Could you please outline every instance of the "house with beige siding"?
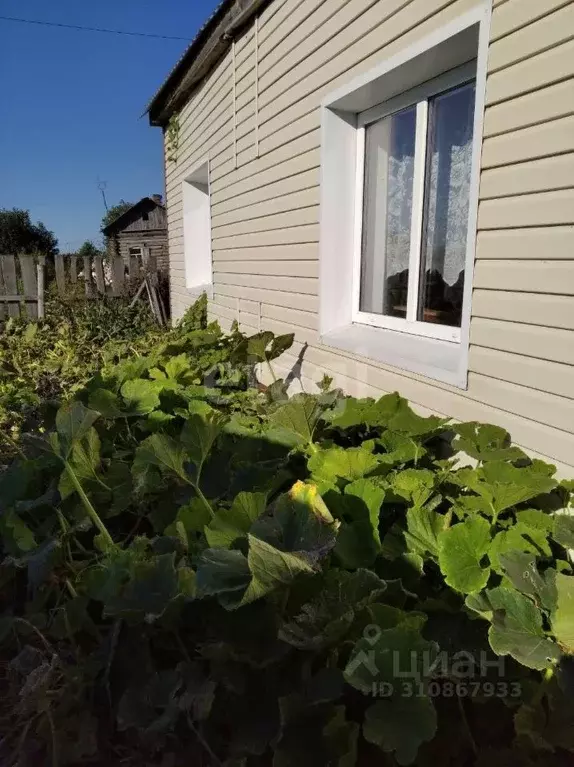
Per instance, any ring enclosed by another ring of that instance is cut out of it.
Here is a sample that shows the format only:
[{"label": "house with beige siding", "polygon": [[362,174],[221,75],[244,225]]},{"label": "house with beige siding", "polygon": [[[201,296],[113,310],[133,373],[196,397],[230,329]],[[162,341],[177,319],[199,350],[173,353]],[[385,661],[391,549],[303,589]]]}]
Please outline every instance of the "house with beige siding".
[{"label": "house with beige siding", "polygon": [[208,292],[210,312],[225,328],[235,319],[248,334],[263,329],[296,333],[295,347],[279,361],[285,375],[301,360],[299,384],[310,392],[325,372],[350,394],[363,397],[398,390],[421,411],[500,424],[527,450],[553,461],[568,475],[574,468],[574,0],[223,0],[148,107],[151,124],[164,129],[165,163],[172,313],[177,319],[202,291]]}]

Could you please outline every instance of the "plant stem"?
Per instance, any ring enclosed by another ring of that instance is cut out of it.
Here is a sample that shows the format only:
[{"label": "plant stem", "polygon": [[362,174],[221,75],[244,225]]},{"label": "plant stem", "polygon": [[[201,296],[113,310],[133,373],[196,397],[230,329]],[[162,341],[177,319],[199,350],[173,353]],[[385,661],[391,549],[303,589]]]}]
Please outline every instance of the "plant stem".
[{"label": "plant stem", "polygon": [[206,509],[209,513],[211,518],[214,519],[215,517],[215,513],[209,502],[204,495],[200,489],[198,484],[192,483],[195,490],[200,500]]},{"label": "plant stem", "polygon": [[267,359],[266,358],[266,362],[271,375],[274,383],[278,380],[277,379],[270,361]]},{"label": "plant stem", "polygon": [[464,702],[462,698],[458,695],[456,695],[457,701],[463,724],[463,726],[474,755],[476,757],[478,754],[478,749],[472,733],[464,707]]},{"label": "plant stem", "polygon": [[69,579],[65,579],[64,583],[65,583],[66,587],[72,598],[77,598],[78,594],[74,587],[71,583]]},{"label": "plant stem", "polygon": [[97,528],[108,545],[112,547],[115,545],[113,540],[109,532],[87,496],[83,488],[68,461],[64,461],[64,465],[77,492],[89,516],[94,524]]}]

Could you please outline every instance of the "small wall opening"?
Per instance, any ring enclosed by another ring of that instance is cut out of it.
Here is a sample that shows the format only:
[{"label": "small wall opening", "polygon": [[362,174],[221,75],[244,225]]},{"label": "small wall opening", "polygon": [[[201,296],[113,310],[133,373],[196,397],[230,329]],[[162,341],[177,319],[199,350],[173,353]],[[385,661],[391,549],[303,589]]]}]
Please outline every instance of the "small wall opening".
[{"label": "small wall opening", "polygon": [[191,289],[212,284],[211,220],[210,209],[209,164],[207,160],[192,172],[183,183],[184,256],[186,280],[186,287]]}]

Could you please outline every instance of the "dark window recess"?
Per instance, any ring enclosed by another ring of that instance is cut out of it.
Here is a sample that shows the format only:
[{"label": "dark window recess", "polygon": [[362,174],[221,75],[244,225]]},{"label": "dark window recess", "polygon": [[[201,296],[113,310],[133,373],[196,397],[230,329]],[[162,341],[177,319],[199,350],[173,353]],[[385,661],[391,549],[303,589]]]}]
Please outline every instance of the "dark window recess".
[{"label": "dark window recess", "polygon": [[144,212],[142,216],[143,221],[149,221],[149,214],[148,212]]}]

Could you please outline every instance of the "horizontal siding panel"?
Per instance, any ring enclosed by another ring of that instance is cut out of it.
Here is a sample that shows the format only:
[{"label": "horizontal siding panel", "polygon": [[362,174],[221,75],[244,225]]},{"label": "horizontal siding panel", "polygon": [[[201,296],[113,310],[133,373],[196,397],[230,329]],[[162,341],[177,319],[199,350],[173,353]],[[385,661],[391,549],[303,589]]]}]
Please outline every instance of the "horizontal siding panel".
[{"label": "horizontal siding panel", "polygon": [[291,261],[283,260],[271,261],[259,260],[255,261],[221,260],[214,260],[214,271],[216,274],[245,275],[255,277],[262,275],[266,275],[301,278],[318,278],[318,262],[308,259],[300,261]]},{"label": "horizontal siding panel", "polygon": [[509,0],[500,7],[494,10],[492,18],[491,31],[491,40],[496,40],[501,37],[532,23],[560,8],[569,4],[572,0]]},{"label": "horizontal siding panel", "polygon": [[229,183],[224,186],[219,185],[215,190],[212,186],[212,204],[215,205],[225,200],[237,197],[267,186],[320,166],[320,153],[317,148],[301,153],[291,159],[275,164],[271,167],[255,173],[235,183]]},{"label": "horizontal siding panel", "polygon": [[521,292],[550,293],[560,295],[574,295],[574,261],[553,261],[483,260],[477,262],[475,270],[474,287],[498,290],[508,290]]},{"label": "horizontal siding panel", "polygon": [[248,180],[257,174],[275,170],[284,163],[294,160],[311,150],[315,150],[318,155],[320,142],[320,133],[318,127],[314,131],[308,132],[302,136],[254,160],[249,165],[232,172],[230,178],[214,164],[211,176],[213,190],[217,192],[223,191],[229,186],[233,186],[237,183]]},{"label": "horizontal siding panel", "polygon": [[521,29],[513,34],[511,39],[494,42],[490,47],[488,65],[489,71],[492,72],[534,55],[568,40],[574,35],[574,3],[569,3],[564,7]]},{"label": "horizontal siding panel", "polygon": [[304,3],[299,3],[285,19],[283,23],[268,34],[261,32],[259,38],[259,47],[261,62],[264,66],[265,70],[269,69],[276,58],[274,54],[278,53],[280,58],[290,51],[289,42],[294,39],[300,42],[305,38],[299,36],[303,20],[308,22],[303,28],[307,28],[310,34],[317,29],[317,19],[325,20],[325,13],[329,13],[329,6],[337,8],[343,3],[349,2],[349,0],[307,0]]},{"label": "horizontal siding panel", "polygon": [[290,71],[286,77],[263,93],[260,100],[260,112],[262,137],[276,131],[287,121],[293,122],[318,107],[322,98],[331,90],[350,81],[354,77],[369,70],[375,64],[403,50],[414,41],[419,40],[442,26],[473,6],[473,0],[435,0],[430,8],[427,0],[413,0],[408,5],[389,17],[391,5],[380,2],[336,37],[337,56],[332,46],[327,46]]},{"label": "horizontal siding panel", "polygon": [[286,121],[285,127],[280,127],[274,132],[269,135],[264,135],[260,130],[260,154],[266,154],[307,134],[312,132],[319,131],[320,125],[320,112],[317,106],[310,113],[306,113],[299,119],[293,122]]},{"label": "horizontal siding panel", "polygon": [[296,211],[297,209],[318,205],[319,201],[319,187],[315,187],[299,192],[285,195],[263,202],[252,205],[246,208],[243,207],[226,213],[217,214],[213,214],[212,220],[213,226],[221,226],[228,224],[242,222],[252,218],[258,218],[284,212]]},{"label": "horizontal siding panel", "polygon": [[488,405],[524,417],[569,433],[574,433],[574,401],[545,392],[539,391],[523,386],[494,379],[486,376],[469,373],[469,390],[473,391],[473,396]]},{"label": "horizontal siding panel", "polygon": [[254,314],[258,314],[260,305],[258,302],[246,300],[246,299],[232,297],[219,293],[214,293],[214,301],[219,304],[233,310],[236,314],[242,311]]},{"label": "horizontal siding panel", "polygon": [[298,7],[308,0],[277,0],[271,4],[271,8],[276,5],[279,7],[274,8],[274,12],[272,18],[265,23],[261,25],[260,30],[259,39],[261,44],[276,30],[278,30],[289,18],[291,14],[295,13]]},{"label": "horizontal siding panel", "polygon": [[[317,261],[318,257],[318,249],[315,244],[303,244],[281,245],[273,247],[246,248],[234,249],[221,249],[217,248],[214,240],[213,247],[213,259],[218,262],[245,263],[265,261],[286,261],[290,262],[313,261]],[[257,264],[253,264],[253,270],[257,268]]]},{"label": "horizontal siding panel", "polygon": [[267,303],[262,303],[261,308],[262,316],[264,323],[267,319],[281,322],[298,327],[302,327],[314,331],[318,331],[318,319],[316,313],[302,311],[284,307],[277,306]]},{"label": "horizontal siding panel", "polygon": [[213,238],[213,250],[236,249],[234,250],[274,248],[285,247],[290,245],[313,244],[316,259],[318,255],[319,225],[307,225],[262,232],[255,232],[241,235]]},{"label": "horizontal siding panel", "polygon": [[546,392],[572,400],[574,396],[574,366],[561,364],[479,347],[471,347],[469,366],[471,371],[492,379],[498,379],[542,392]]},{"label": "horizontal siding panel", "polygon": [[471,343],[480,346],[548,360],[570,365],[574,365],[574,332],[566,330],[492,320],[474,318],[471,324]]},{"label": "horizontal siding panel", "polygon": [[486,96],[487,104],[493,104],[537,89],[574,75],[574,39],[547,51],[488,76]]},{"label": "horizontal siding panel", "polygon": [[[318,280],[310,278],[302,278],[290,276],[260,276],[237,274],[229,274],[217,273],[216,278],[214,275],[214,284],[227,285],[233,285],[237,287],[251,287],[263,289],[270,291],[276,290],[277,291],[299,293],[307,294],[316,296],[318,291]],[[270,296],[266,299],[270,302]]]},{"label": "horizontal siding panel", "polygon": [[[318,380],[324,372],[334,375],[336,386],[343,386],[348,393],[357,396],[372,396],[384,392],[400,391],[414,407],[421,406],[441,415],[445,415],[460,421],[474,420],[497,424],[508,430],[517,444],[572,466],[574,451],[574,438],[571,434],[491,406],[473,397],[472,389],[467,393],[437,386],[390,369],[386,370],[376,366],[372,362],[360,358],[352,359],[327,347],[310,348],[305,353],[302,373],[313,380]],[[309,371],[311,364],[316,369]]]},{"label": "horizontal siding panel", "polygon": [[271,200],[284,195],[300,192],[319,185],[319,168],[313,168],[269,184],[260,186],[251,191],[218,203],[212,202],[212,215],[216,215],[241,208],[249,207],[263,201]]},{"label": "horizontal siding panel", "polygon": [[473,317],[477,317],[544,326],[551,328],[558,328],[574,330],[574,302],[570,296],[560,296],[549,294],[519,293],[508,291],[475,289],[473,293],[472,306]]},{"label": "horizontal siding panel", "polygon": [[258,302],[272,302],[276,306],[280,306],[302,310],[316,313],[318,309],[318,299],[316,295],[307,294],[298,292],[290,292],[276,291],[271,294],[264,289],[253,287],[239,286],[221,282],[214,284],[214,288],[217,293],[226,295],[233,298],[247,299]]},{"label": "horizontal siding panel", "polygon": [[545,259],[574,259],[574,226],[554,226],[548,227],[483,231],[479,232],[477,242],[477,259]]},{"label": "horizontal siding panel", "polygon": [[[376,4],[376,0],[331,0],[322,5],[317,13],[310,17],[306,25],[301,25],[287,38],[274,48],[265,61],[265,69],[261,79],[261,88],[262,92],[270,87],[292,70],[304,60],[308,59],[320,49],[324,47],[324,54],[334,49],[338,35],[362,16]],[[410,0],[395,0],[385,9],[389,17]]]},{"label": "horizontal siding panel", "polygon": [[564,190],[482,201],[479,208],[478,229],[516,228],[514,227],[566,224],[574,223],[574,189]]},{"label": "horizontal siding panel", "polygon": [[[558,119],[574,113],[574,77],[565,81],[487,108],[485,113],[484,132],[484,138],[495,135]],[[551,154],[543,144],[543,150],[530,157]]]},{"label": "horizontal siding panel", "polygon": [[486,138],[483,145],[482,166],[484,168],[513,164],[517,162],[528,161],[541,157],[555,155],[574,151],[574,115],[491,138]]},{"label": "horizontal siding panel", "polygon": [[486,170],[482,173],[480,187],[480,198],[485,199],[524,194],[544,191],[570,188],[574,188],[574,153],[498,168]]},{"label": "horizontal siding panel", "polygon": [[236,234],[249,234],[263,232],[269,232],[288,227],[294,227],[300,225],[318,224],[319,218],[319,207],[316,205],[299,210],[286,212],[254,219],[238,221],[237,223],[218,226],[216,222],[212,220],[212,234],[213,238],[234,236]]}]

